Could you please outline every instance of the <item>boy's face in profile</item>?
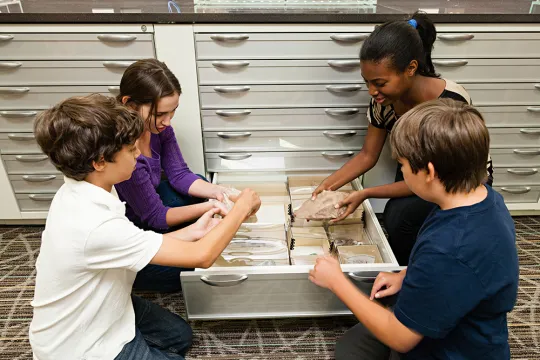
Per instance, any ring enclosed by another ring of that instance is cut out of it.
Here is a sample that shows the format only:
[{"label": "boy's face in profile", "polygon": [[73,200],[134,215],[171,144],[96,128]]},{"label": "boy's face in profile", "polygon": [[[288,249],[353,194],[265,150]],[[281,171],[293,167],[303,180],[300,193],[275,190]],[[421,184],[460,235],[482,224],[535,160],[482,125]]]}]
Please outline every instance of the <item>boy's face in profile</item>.
[{"label": "boy's face in profile", "polygon": [[415,174],[412,170],[410,164],[408,160],[403,158],[399,158],[398,161],[401,166],[401,170],[403,174],[404,180],[410,190],[420,197],[425,200],[430,201],[431,196],[430,195],[430,174],[425,170],[420,170]]},{"label": "boy's face in profile", "polygon": [[105,170],[106,174],[104,174],[107,178],[109,183],[113,185],[130,179],[132,174],[135,169],[136,165],[136,160],[140,153],[137,143],[130,145],[124,145],[120,151],[116,154],[114,158],[114,162],[108,163]]}]

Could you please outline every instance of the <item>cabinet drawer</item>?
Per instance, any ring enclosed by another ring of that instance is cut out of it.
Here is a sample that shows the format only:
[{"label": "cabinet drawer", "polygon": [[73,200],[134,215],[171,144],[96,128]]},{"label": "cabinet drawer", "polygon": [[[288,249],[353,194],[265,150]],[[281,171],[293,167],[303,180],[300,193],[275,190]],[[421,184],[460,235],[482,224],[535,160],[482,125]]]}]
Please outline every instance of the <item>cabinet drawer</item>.
[{"label": "cabinet drawer", "polygon": [[497,83],[486,83],[484,84],[465,84],[465,88],[469,94],[475,106],[490,106],[513,105],[524,105],[528,106],[533,105],[540,104],[540,83],[509,83],[505,84]]},{"label": "cabinet drawer", "polygon": [[364,129],[368,127],[367,112],[367,107],[349,107],[347,108],[312,108],[304,109],[300,108],[290,109],[232,109],[202,110],[202,116],[203,128],[205,131],[258,130],[292,130],[315,129]]},{"label": "cabinet drawer", "polygon": [[540,167],[540,148],[523,148],[517,147],[513,149],[490,149],[490,153],[494,166],[498,168],[503,167],[513,168],[514,167]]},{"label": "cabinet drawer", "polygon": [[50,108],[52,104],[55,104],[67,98],[74,96],[84,96],[93,93],[101,93],[102,95],[111,96],[115,95],[119,86],[12,86],[10,87],[0,87],[0,103],[3,110],[38,109],[45,109]]},{"label": "cabinet drawer", "polygon": [[534,127],[540,125],[540,102],[538,106],[508,106],[478,107],[477,108],[482,114],[488,127]]},{"label": "cabinet drawer", "polygon": [[122,59],[141,59],[154,57],[153,34],[122,34],[118,33],[112,34],[79,34],[57,33],[31,34],[17,33],[0,33],[0,51],[2,55],[2,60],[61,60]]},{"label": "cabinet drawer", "polygon": [[15,193],[55,193],[64,183],[63,175],[59,174],[30,174],[26,175],[9,175],[9,179],[12,185],[12,187]]},{"label": "cabinet drawer", "polygon": [[31,194],[16,194],[16,198],[19,206],[20,211],[48,211],[50,207],[52,201],[54,197],[54,194],[47,194],[33,193]]},{"label": "cabinet drawer", "polygon": [[517,185],[521,186],[532,185],[540,185],[540,174],[538,168],[516,168],[494,168],[494,186],[507,185]]},{"label": "cabinet drawer", "polygon": [[205,153],[207,167],[209,172],[250,171],[287,171],[291,170],[300,171],[333,171],[338,169],[357,153],[356,151],[321,151],[317,152],[278,152],[256,153],[240,152],[242,153]]},{"label": "cabinet drawer", "polygon": [[49,160],[46,154],[28,154],[24,155],[2,155],[5,167],[8,174],[58,174],[60,173]]},{"label": "cabinet drawer", "polygon": [[33,154],[42,152],[36,141],[33,133],[2,133],[0,136],[0,152],[3,154]]},{"label": "cabinet drawer", "polygon": [[435,70],[440,73],[442,77],[450,79],[458,83],[468,83],[481,82],[485,83],[510,82],[531,82],[540,80],[540,59],[470,59],[464,58],[462,59],[434,59]]},{"label": "cabinet drawer", "polygon": [[33,132],[33,125],[36,115],[42,110],[0,110],[0,132],[6,132],[10,131],[21,132]]},{"label": "cabinet drawer", "polygon": [[276,131],[254,132],[203,132],[205,148],[206,152],[231,152],[254,151],[297,151],[320,150],[360,150],[362,146],[366,134],[366,130],[326,130],[322,131]]},{"label": "cabinet drawer", "polygon": [[540,127],[536,128],[493,128],[489,129],[490,137],[490,147],[495,148],[514,148],[519,147],[523,148],[530,147],[540,147]]},{"label": "cabinet drawer", "polygon": [[505,203],[537,203],[540,198],[540,186],[494,186],[493,188],[503,196]]},{"label": "cabinet drawer", "polygon": [[291,107],[329,107],[334,106],[351,107],[368,106],[371,98],[366,87],[359,84],[339,84],[334,85],[264,85],[242,86],[200,86],[201,102],[203,109],[216,108],[232,108],[247,107],[268,108]]},{"label": "cabinet drawer", "polygon": [[122,76],[126,68],[134,62],[132,61],[0,61],[0,86],[43,85],[119,85]]}]

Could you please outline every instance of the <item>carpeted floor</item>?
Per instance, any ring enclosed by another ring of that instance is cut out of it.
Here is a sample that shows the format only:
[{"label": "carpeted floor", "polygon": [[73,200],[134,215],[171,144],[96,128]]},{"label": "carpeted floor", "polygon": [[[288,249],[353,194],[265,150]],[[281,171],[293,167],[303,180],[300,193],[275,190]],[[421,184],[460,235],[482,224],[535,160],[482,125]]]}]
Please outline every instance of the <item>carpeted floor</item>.
[{"label": "carpeted floor", "polygon": [[[356,323],[353,317],[334,318],[236,321],[193,322],[195,340],[187,359],[249,359],[254,360],[271,359],[332,359],[335,341],[345,330]],[[28,326],[32,316],[31,300],[33,296],[35,270],[34,265],[39,249],[41,227],[0,227],[0,360],[32,359],[31,352],[28,341]],[[515,217],[520,264],[520,283],[518,299],[515,309],[509,316],[510,343],[513,359],[540,359],[540,321],[535,314],[540,311],[540,217]],[[143,295],[175,312],[183,315],[184,309],[182,298],[177,294],[169,295],[145,294]]]}]

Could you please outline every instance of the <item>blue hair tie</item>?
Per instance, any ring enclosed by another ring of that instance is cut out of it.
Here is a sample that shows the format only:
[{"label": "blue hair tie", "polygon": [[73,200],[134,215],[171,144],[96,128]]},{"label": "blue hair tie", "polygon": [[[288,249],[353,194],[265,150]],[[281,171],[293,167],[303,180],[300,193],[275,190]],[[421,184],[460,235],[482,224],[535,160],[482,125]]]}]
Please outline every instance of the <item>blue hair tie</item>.
[{"label": "blue hair tie", "polygon": [[415,19],[412,19],[408,20],[408,23],[416,29],[418,24],[417,25],[417,21]]}]

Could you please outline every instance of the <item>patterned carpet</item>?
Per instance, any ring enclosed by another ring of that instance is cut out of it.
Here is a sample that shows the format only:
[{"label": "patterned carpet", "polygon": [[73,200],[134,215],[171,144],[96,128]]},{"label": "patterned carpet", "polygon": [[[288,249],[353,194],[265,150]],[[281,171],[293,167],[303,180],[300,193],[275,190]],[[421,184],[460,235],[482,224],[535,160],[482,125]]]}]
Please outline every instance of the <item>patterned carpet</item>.
[{"label": "patterned carpet", "polygon": [[[347,329],[356,323],[353,317],[336,318],[235,321],[192,322],[196,339],[187,359],[249,359],[253,360],[294,359],[332,359],[335,341]],[[32,359],[31,352],[28,341],[28,327],[32,314],[30,303],[33,296],[35,270],[34,265],[39,249],[41,227],[0,227],[0,360],[13,360]],[[515,217],[520,264],[520,284],[517,305],[509,317],[510,341],[513,359],[540,359],[540,321],[535,314],[540,311],[540,217]],[[181,297],[177,295],[144,294],[143,295],[175,312],[183,315],[184,307]]]}]

